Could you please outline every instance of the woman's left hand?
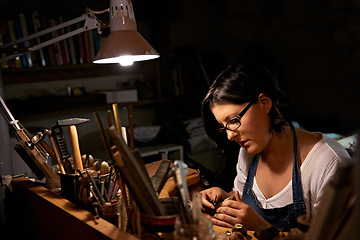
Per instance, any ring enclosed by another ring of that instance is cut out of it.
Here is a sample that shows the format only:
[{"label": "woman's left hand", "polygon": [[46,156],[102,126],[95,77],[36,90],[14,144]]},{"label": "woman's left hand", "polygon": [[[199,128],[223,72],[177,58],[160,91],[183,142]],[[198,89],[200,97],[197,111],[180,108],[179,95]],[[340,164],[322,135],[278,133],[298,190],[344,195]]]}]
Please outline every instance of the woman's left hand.
[{"label": "woman's left hand", "polygon": [[218,207],[215,214],[212,219],[213,224],[219,226],[232,228],[235,224],[240,223],[244,226],[249,230],[255,230],[258,226],[268,224],[259,214],[248,205],[242,202],[239,192],[235,192],[235,200],[226,200],[222,202],[220,207]]}]

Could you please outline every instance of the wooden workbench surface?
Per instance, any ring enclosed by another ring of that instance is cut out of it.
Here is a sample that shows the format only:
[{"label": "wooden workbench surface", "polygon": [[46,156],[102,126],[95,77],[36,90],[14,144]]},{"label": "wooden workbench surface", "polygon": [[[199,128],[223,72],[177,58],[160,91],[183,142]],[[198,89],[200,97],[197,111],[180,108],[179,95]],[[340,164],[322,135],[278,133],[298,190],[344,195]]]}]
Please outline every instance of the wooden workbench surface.
[{"label": "wooden workbench surface", "polygon": [[13,179],[11,184],[12,190],[7,189],[5,201],[5,205],[6,223],[12,239],[50,239],[55,240],[74,239],[78,240],[105,239],[119,239],[134,240],[138,238],[122,231],[114,225],[101,218],[96,219],[94,215],[88,211],[81,208],[66,199],[62,198],[59,194],[52,192],[41,185],[33,182],[24,177]]},{"label": "wooden workbench surface", "polygon": [[[188,174],[186,176],[187,185],[190,193],[194,191],[199,191],[201,190],[200,179],[200,175],[198,171],[194,169],[189,168],[188,170]],[[166,198],[170,196],[175,194],[176,190],[176,186],[174,177],[169,177],[166,181],[159,195],[159,198]],[[150,177],[153,176],[160,165],[161,161],[156,161],[151,163],[145,164],[148,173]]]}]

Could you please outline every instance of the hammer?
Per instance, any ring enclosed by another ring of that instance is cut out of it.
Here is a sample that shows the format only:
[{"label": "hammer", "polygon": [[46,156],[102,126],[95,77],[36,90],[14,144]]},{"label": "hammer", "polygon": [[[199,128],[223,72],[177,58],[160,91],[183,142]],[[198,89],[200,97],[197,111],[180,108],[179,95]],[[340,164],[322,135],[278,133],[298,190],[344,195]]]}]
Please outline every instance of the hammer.
[{"label": "hammer", "polygon": [[77,132],[76,125],[78,125],[89,121],[89,119],[75,118],[68,118],[70,119],[57,120],[57,125],[62,127],[67,126],[69,127],[69,136],[72,148],[74,163],[75,172],[77,172],[77,170],[83,170],[83,166],[81,156],[78,138],[78,134]]}]

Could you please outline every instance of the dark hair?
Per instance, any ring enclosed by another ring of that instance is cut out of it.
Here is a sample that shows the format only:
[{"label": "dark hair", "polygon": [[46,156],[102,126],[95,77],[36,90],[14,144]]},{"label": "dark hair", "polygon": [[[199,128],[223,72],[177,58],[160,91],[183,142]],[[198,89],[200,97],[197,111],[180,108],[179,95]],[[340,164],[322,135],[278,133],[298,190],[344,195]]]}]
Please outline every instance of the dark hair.
[{"label": "dark hair", "polygon": [[229,141],[225,136],[218,133],[217,129],[221,127],[215,118],[211,111],[212,106],[228,103],[240,104],[251,101],[257,102],[259,94],[263,93],[270,97],[273,103],[273,105],[269,114],[271,121],[271,129],[279,133],[288,123],[286,119],[287,107],[287,102],[285,99],[285,95],[279,87],[276,79],[267,68],[259,66],[251,62],[243,63],[239,61],[228,67],[216,78],[202,102],[202,117],[205,129],[208,136],[217,143],[218,148],[224,148]]}]

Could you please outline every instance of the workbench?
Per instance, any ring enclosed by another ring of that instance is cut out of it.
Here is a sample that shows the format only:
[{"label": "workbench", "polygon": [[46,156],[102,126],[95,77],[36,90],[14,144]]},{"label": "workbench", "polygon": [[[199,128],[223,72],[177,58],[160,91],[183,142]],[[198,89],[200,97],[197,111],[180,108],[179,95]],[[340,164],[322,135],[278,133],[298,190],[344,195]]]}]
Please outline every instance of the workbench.
[{"label": "workbench", "polygon": [[[47,189],[40,184],[32,181],[24,177],[20,177],[13,180],[11,184],[12,190],[7,189],[5,201],[6,226],[13,239],[34,239],[69,240],[73,239],[80,240],[90,240],[94,239],[99,240],[111,239],[134,240],[139,239],[135,236],[124,232],[114,225],[101,218],[97,219],[92,213],[79,207],[73,203],[63,198],[58,194]],[[213,226],[214,231],[219,231],[221,232],[230,231],[232,229],[215,226]],[[249,231],[247,239],[256,239],[253,235],[253,231]],[[161,193],[165,196],[168,194],[168,190]],[[168,184],[169,189],[172,183]]]},{"label": "workbench", "polygon": [[92,213],[79,207],[75,204],[63,198],[57,193],[52,192],[39,183],[33,182],[24,177],[14,178],[11,184],[12,191],[7,188],[4,202],[5,208],[6,226],[12,239],[35,239],[68,240],[72,239],[81,240],[96,240],[115,239],[134,240],[138,238],[122,231],[114,225],[101,218],[97,219]]},{"label": "workbench", "polygon": [[[7,228],[13,239],[35,239],[68,240],[72,239],[81,240],[89,240],[94,239],[98,240],[107,239],[117,239],[132,240],[138,239],[136,236],[123,232],[116,226],[101,218],[96,219],[93,213],[83,209],[64,198],[58,193],[53,192],[44,187],[42,183],[34,182],[25,177],[14,178],[10,185],[6,190],[6,196],[4,202]],[[186,179],[189,186],[189,191],[201,190],[199,173],[195,169],[190,169]],[[159,196],[161,198],[165,198],[174,193],[175,187],[174,177],[170,177],[166,182]],[[160,160],[146,165],[149,176],[153,176],[160,164]]]}]

